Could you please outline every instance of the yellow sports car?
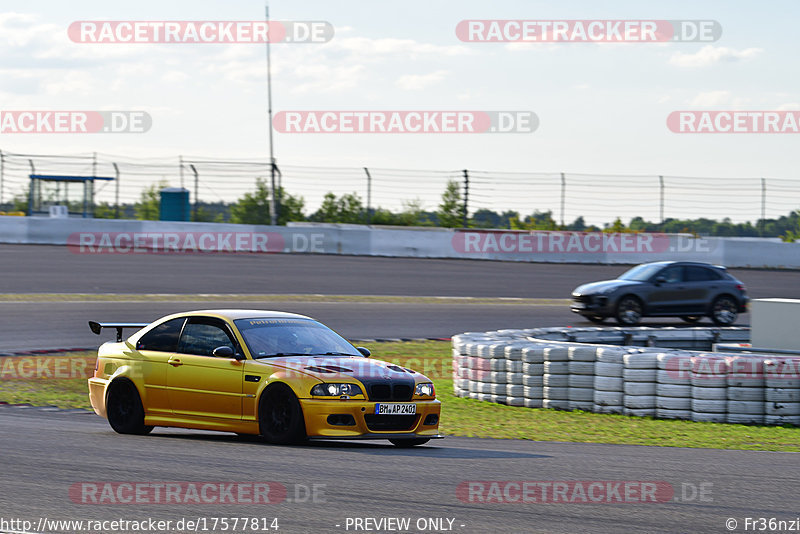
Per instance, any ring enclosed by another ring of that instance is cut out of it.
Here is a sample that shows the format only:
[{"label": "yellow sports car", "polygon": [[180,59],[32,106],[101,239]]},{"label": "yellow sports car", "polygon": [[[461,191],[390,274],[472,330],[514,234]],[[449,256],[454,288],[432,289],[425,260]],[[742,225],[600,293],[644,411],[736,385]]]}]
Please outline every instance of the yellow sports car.
[{"label": "yellow sports car", "polygon": [[[323,324],[303,315],[261,310],[205,310],[168,315],[150,324],[89,322],[91,330],[99,335],[104,328],[116,329],[118,342],[107,342],[99,348],[94,376],[88,380],[91,405],[97,414],[107,418],[114,431],[125,434],[148,434],[154,426],[179,427],[259,435],[271,443],[293,443],[308,439],[387,439],[399,447],[417,446],[439,436],[438,429],[440,406],[431,380],[415,371],[371,358],[369,350],[355,347]],[[127,328],[141,329],[123,341],[121,332]]]}]

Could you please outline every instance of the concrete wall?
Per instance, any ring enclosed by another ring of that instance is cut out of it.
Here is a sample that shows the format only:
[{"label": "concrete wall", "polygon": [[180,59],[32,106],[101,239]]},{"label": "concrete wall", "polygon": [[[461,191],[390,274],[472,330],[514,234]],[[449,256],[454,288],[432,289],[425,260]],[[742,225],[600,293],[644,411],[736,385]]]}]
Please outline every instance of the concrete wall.
[{"label": "concrete wall", "polygon": [[754,347],[766,349],[779,349],[793,351],[800,351],[800,300],[773,298],[768,299],[754,299],[751,304],[752,338],[751,342]]},{"label": "concrete wall", "polygon": [[800,269],[800,243],[783,243],[776,239],[704,238],[673,234],[615,234],[566,232],[475,230],[381,227],[328,224],[295,224],[284,227],[204,223],[90,219],[0,216],[0,243],[68,245],[73,251],[83,253],[145,253],[153,251],[180,252],[230,252],[235,251],[312,253],[432,258],[467,258],[511,261],[628,264],[659,260],[695,260],[735,267],[760,267]]}]

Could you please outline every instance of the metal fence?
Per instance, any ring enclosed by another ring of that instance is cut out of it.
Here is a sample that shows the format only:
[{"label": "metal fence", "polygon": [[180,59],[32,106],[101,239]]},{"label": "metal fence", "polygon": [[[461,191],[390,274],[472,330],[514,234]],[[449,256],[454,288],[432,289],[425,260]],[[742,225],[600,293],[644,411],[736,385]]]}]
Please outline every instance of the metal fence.
[{"label": "metal fence", "polygon": [[[279,165],[279,184],[290,194],[304,198],[306,214],[314,213],[328,191],[336,194],[357,193],[368,207],[400,211],[408,201],[417,201],[422,208],[435,212],[448,181],[456,180],[466,200],[469,214],[484,208],[499,212],[513,210],[524,216],[537,212],[551,211],[556,222],[569,224],[581,215],[588,224],[602,225],[620,217],[625,221],[638,215],[651,222],[660,222],[667,218],[682,219],[706,218],[739,222],[784,216],[800,207],[800,179],[746,177],[690,177],[647,175],[602,175],[552,172],[499,172],[463,169],[450,171],[289,165]],[[267,158],[239,159],[216,159],[211,157],[181,156],[166,158],[132,157],[100,153],[64,155],[24,154],[0,151],[0,208],[9,209],[13,198],[27,198],[30,174],[98,176],[115,177],[114,181],[98,183],[94,200],[115,206],[138,203],[144,189],[160,182],[189,189],[192,202],[235,202],[245,194],[254,190],[257,178],[269,182],[270,168]]]}]

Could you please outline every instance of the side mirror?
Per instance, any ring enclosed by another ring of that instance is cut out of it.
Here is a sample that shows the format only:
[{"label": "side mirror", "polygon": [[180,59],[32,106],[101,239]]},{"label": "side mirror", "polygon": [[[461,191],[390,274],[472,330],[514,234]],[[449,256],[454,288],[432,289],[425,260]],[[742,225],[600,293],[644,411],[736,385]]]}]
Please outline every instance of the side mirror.
[{"label": "side mirror", "polygon": [[236,357],[233,349],[229,346],[219,346],[213,350],[212,354],[214,357],[227,358],[232,358]]},{"label": "side mirror", "polygon": [[655,282],[656,285],[660,285],[666,283],[667,281],[665,277],[663,276],[658,276],[655,281]]},{"label": "side mirror", "polygon": [[359,352],[365,357],[370,357],[371,353],[372,352],[368,349],[364,347],[356,347]]}]

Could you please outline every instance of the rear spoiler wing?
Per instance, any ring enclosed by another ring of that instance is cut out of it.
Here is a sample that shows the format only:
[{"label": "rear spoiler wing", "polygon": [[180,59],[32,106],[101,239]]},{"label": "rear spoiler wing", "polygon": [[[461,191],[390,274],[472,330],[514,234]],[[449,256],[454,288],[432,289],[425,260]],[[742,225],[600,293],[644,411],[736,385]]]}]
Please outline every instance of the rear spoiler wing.
[{"label": "rear spoiler wing", "polygon": [[97,335],[100,335],[103,328],[112,328],[116,329],[116,341],[118,342],[122,341],[122,331],[126,328],[133,328],[140,329],[149,325],[151,323],[103,323],[92,321],[88,322],[91,331]]}]

